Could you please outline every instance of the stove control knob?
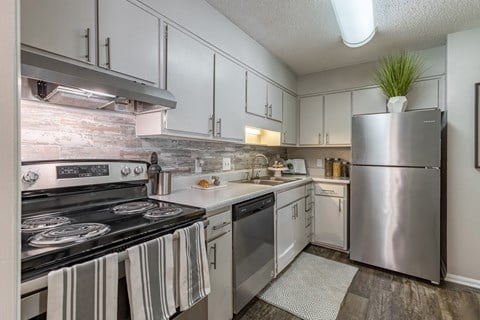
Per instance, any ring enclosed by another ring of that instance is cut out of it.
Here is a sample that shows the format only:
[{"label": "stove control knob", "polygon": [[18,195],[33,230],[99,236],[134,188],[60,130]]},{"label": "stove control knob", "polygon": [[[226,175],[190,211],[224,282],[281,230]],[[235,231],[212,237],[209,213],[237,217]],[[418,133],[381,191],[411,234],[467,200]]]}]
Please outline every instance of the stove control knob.
[{"label": "stove control knob", "polygon": [[123,176],[127,176],[131,173],[131,169],[128,167],[123,167],[121,170],[122,177]]},{"label": "stove control knob", "polygon": [[22,178],[23,182],[27,183],[28,184],[33,184],[39,179],[39,175],[35,172],[31,171],[29,171],[23,175]]},{"label": "stove control knob", "polygon": [[139,166],[138,166],[134,168],[134,173],[137,175],[142,174],[144,171],[143,167]]}]

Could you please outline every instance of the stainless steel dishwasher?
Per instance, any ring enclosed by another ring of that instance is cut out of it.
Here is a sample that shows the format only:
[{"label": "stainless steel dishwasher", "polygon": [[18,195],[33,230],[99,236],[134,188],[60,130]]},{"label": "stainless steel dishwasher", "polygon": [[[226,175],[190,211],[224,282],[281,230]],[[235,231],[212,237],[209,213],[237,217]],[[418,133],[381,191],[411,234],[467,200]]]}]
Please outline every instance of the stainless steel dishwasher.
[{"label": "stainless steel dishwasher", "polygon": [[236,314],[257,294],[270,282],[274,275],[274,193],[266,195],[233,205],[233,267],[234,313]]}]

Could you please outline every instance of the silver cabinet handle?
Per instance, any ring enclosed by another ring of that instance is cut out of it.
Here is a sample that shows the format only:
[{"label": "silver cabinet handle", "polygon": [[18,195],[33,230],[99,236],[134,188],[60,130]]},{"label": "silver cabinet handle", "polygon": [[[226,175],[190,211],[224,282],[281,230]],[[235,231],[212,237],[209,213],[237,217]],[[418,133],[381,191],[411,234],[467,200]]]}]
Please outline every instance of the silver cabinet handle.
[{"label": "silver cabinet handle", "polygon": [[107,60],[105,64],[105,66],[109,69],[111,69],[111,56],[110,58],[111,50],[111,40],[109,36],[108,38],[107,36],[105,45],[106,49],[106,52]]},{"label": "silver cabinet handle", "polygon": [[329,135],[327,132],[325,135],[325,141],[326,139],[325,143],[328,144],[329,144]]},{"label": "silver cabinet handle", "polygon": [[223,119],[219,118],[216,123],[217,125],[217,130],[216,135],[220,137],[221,135],[221,126],[222,120]]},{"label": "silver cabinet handle", "polygon": [[213,265],[214,270],[216,270],[217,262],[217,245],[216,243],[211,247],[212,251],[213,249],[214,261],[209,264]]},{"label": "silver cabinet handle", "polygon": [[338,209],[340,213],[341,211],[341,199],[338,199]]},{"label": "silver cabinet handle", "polygon": [[86,53],[85,58],[87,62],[88,62],[92,61],[90,59],[90,28],[87,28],[86,31],[85,36],[84,36],[86,40]]},{"label": "silver cabinet handle", "polygon": [[284,135],[283,142],[286,143],[287,137],[287,131],[285,131],[283,135]]},{"label": "silver cabinet handle", "polygon": [[292,220],[295,220],[295,205],[293,205],[292,208]]},{"label": "silver cabinet handle", "polygon": [[230,224],[230,222],[223,222],[223,223],[216,225],[211,228],[214,230],[218,230]]},{"label": "silver cabinet handle", "polygon": [[268,117],[268,113],[269,109],[268,104],[265,104],[265,116]]},{"label": "silver cabinet handle", "polygon": [[267,115],[271,118],[273,114],[273,108],[271,104],[270,104],[268,108],[269,110],[269,115]]},{"label": "silver cabinet handle", "polygon": [[322,144],[322,135],[320,132],[318,135],[318,144]]},{"label": "silver cabinet handle", "polygon": [[208,132],[211,133],[213,133],[213,129],[214,123],[213,125],[214,120],[213,119],[213,115],[210,115],[208,119],[209,121],[209,125],[208,123],[209,128]]}]

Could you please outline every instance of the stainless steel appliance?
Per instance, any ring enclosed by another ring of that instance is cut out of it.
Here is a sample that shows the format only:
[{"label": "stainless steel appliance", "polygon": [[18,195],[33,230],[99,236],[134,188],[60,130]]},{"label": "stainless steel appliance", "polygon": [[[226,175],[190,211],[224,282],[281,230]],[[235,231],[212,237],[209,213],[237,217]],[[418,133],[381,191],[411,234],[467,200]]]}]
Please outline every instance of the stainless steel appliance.
[{"label": "stainless steel appliance", "polygon": [[[147,197],[147,163],[138,161],[92,160],[32,162],[22,164],[22,231],[21,269],[22,319],[38,316],[46,312],[47,275],[49,271],[89,260],[113,252],[124,252],[126,248],[172,232],[178,228],[185,227],[199,221],[205,220],[205,211],[199,208],[154,200]],[[124,276],[119,281],[119,319],[124,315],[127,319],[129,314]],[[122,253],[119,259],[125,259],[126,255]],[[119,264],[121,271],[124,264]]]},{"label": "stainless steel appliance", "polygon": [[306,175],[306,164],[304,159],[287,159],[285,162],[286,167],[287,165],[288,170],[283,171],[284,174],[301,175]]},{"label": "stainless steel appliance", "polygon": [[350,259],[430,280],[438,284],[442,275],[441,269],[444,256],[445,200],[442,196],[445,186],[444,173],[445,169],[446,115],[438,110],[427,110],[399,113],[388,113],[352,116],[352,151],[350,235]]},{"label": "stainless steel appliance", "polygon": [[240,203],[233,206],[233,279],[234,301],[234,313],[236,314],[270,282],[274,275],[274,194],[270,194]]}]

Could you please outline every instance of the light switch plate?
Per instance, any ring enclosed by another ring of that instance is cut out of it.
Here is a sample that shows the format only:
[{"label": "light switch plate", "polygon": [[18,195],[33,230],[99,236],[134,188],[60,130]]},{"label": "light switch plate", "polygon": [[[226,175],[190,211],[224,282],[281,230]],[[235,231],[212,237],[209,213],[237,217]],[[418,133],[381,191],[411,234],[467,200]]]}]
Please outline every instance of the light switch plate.
[{"label": "light switch plate", "polygon": [[323,167],[323,159],[316,159],[316,166],[320,168]]},{"label": "light switch plate", "polygon": [[222,167],[223,167],[223,171],[227,171],[231,170],[231,158],[223,158]]}]

